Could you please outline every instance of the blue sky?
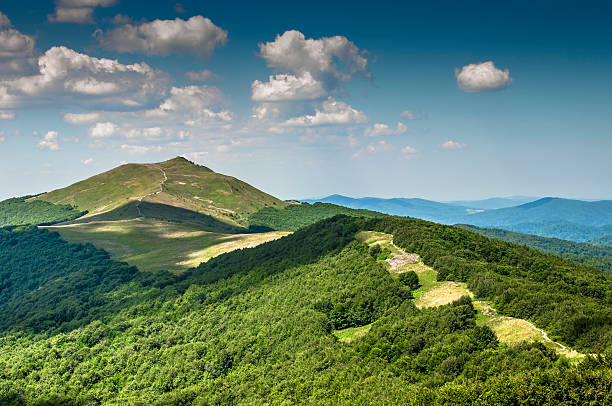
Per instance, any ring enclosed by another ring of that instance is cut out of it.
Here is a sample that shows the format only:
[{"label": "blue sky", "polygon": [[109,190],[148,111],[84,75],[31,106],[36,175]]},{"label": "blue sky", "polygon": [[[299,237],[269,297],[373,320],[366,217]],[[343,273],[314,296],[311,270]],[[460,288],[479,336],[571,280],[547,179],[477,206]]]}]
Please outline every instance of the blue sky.
[{"label": "blue sky", "polygon": [[137,2],[122,0],[25,0],[0,6],[0,183],[0,198],[36,193],[67,185],[126,162],[157,162],[181,154],[218,172],[230,174],[281,198],[315,197],[338,193],[354,196],[420,197],[438,200],[470,199],[514,195],[557,196],[573,198],[612,198],[612,45],[611,8],[604,2],[469,2],[402,2],[310,2],[295,8],[256,3],[154,2],[144,8]]}]

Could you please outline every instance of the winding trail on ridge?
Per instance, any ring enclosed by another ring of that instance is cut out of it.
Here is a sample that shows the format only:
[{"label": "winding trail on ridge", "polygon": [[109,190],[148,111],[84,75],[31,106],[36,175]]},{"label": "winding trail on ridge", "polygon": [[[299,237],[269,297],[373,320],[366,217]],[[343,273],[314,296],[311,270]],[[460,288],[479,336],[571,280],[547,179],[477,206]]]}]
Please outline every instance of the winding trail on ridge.
[{"label": "winding trail on ridge", "polygon": [[149,196],[158,194],[162,192],[163,192],[163,186],[168,179],[168,178],[165,172],[161,167],[157,167],[161,172],[164,178],[161,182],[159,186],[160,190],[142,196],[138,198],[138,203],[136,204],[136,208],[138,212],[138,216],[141,217],[145,217],[142,213],[140,205],[143,199]]}]

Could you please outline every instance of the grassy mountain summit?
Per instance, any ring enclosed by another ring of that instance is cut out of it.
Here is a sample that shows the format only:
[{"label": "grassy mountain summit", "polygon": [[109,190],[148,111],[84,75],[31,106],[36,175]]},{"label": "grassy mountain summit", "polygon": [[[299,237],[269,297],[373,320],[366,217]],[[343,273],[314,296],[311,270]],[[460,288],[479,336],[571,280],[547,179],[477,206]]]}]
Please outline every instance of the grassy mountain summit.
[{"label": "grassy mountain summit", "polygon": [[126,219],[140,217],[147,217],[146,206],[151,213],[154,209],[157,215],[164,210],[172,211],[173,216],[178,215],[170,208],[178,208],[210,216],[223,223],[235,226],[247,226],[248,215],[269,206],[282,208],[287,204],[233,177],[217,173],[206,167],[197,165],[180,156],[163,162],[148,164],[126,164],[61,189],[55,190],[36,197],[36,199],[58,204],[68,204],[89,212],[85,219],[103,215],[105,219]]}]

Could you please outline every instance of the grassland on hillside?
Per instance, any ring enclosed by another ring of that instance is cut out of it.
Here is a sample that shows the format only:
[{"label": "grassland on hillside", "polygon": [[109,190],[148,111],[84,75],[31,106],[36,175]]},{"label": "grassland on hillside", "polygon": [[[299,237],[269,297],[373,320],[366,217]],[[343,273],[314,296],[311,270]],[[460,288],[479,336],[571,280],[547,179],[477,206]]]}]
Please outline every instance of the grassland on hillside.
[{"label": "grassland on hillside", "polygon": [[177,273],[197,265],[223,253],[242,248],[251,247],[285,236],[287,232],[273,232],[254,234],[227,234],[203,231],[196,226],[145,218],[128,220],[105,221],[52,226],[47,228],[58,232],[66,241],[82,243],[88,242],[111,253],[114,259],[134,265],[144,271],[166,270]]},{"label": "grassland on hillside", "polygon": [[[526,320],[500,315],[488,302],[480,300],[473,300],[474,306],[477,311],[476,321],[480,325],[484,325],[492,329],[500,341],[509,345],[515,345],[524,341],[533,342],[541,342],[561,355],[571,358],[580,358],[585,356],[551,340],[540,330]],[[396,276],[406,272],[413,271],[418,275],[420,287],[412,292],[415,304],[419,308],[425,308],[443,306],[458,300],[465,295],[473,298],[473,294],[467,289],[466,283],[449,281],[437,281],[437,271],[420,261],[416,263],[407,263],[398,268],[388,267],[389,271]],[[356,239],[370,246],[379,245],[382,249],[397,255],[409,255],[393,244],[393,238],[391,234],[373,231],[361,231],[356,235]],[[368,326],[352,328],[334,332],[342,342],[351,342],[366,334],[372,326]]]}]

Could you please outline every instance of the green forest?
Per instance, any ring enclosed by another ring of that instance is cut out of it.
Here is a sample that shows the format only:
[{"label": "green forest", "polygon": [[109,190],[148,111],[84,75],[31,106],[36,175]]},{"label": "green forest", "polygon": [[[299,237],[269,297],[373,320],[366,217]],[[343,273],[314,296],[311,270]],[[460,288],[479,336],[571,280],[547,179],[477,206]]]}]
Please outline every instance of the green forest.
[{"label": "green forest", "polygon": [[[0,404],[54,405],[137,404],[187,405],[268,404],[549,405],[603,405],[612,403],[612,275],[519,245],[491,239],[469,231],[408,218],[360,218],[337,216],[317,222],[281,239],[252,248],[226,253],[177,276],[166,272],[146,273],[110,259],[108,254],[89,245],[66,243],[55,233],[30,227],[9,227],[0,231],[0,291],[3,314],[12,319],[0,325]],[[424,262],[438,271],[438,279],[464,281],[477,298],[488,299],[501,313],[531,320],[559,341],[590,355],[575,363],[539,343],[502,344],[490,328],[477,324],[477,315],[471,299],[466,296],[445,306],[418,309],[413,302],[415,282],[409,277],[395,278],[354,235],[363,229],[393,234],[395,245],[420,255]],[[370,331],[359,339],[344,343],[333,333],[339,329],[369,325]],[[19,310],[19,317],[8,315]]]},{"label": "green forest", "polygon": [[577,242],[553,238],[543,237],[535,235],[518,233],[501,229],[483,228],[465,224],[457,225],[458,227],[484,235],[488,237],[526,246],[558,255],[568,260],[578,263],[592,266],[608,273],[612,273],[612,245],[604,245],[605,240],[601,239],[600,244]]},{"label": "green forest", "polygon": [[27,201],[27,199],[34,196],[26,196],[24,197],[8,199],[0,202],[0,227],[14,225],[26,225],[30,224],[39,225],[49,225],[61,222],[75,219],[87,213],[87,212],[77,210],[69,205],[58,205],[44,201],[37,200],[33,201]]}]

